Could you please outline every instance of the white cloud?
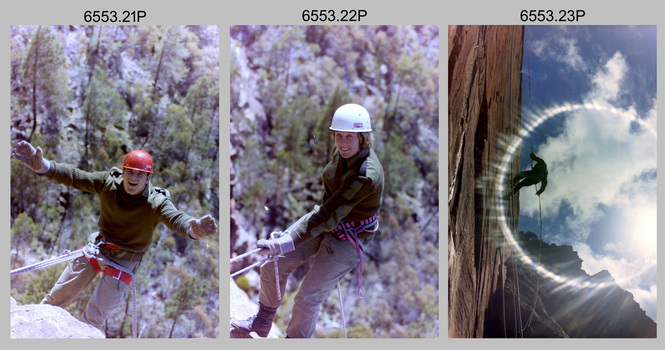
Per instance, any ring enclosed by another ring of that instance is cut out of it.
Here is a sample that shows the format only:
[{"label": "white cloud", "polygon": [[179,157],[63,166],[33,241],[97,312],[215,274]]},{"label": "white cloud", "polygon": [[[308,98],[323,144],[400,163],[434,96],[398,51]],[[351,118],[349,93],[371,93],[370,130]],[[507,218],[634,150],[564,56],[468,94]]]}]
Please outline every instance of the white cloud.
[{"label": "white cloud", "polygon": [[582,70],[586,69],[586,64],[579,53],[579,50],[577,46],[577,42],[575,39],[567,38],[560,38],[555,42],[559,45],[559,49],[564,51],[559,53],[555,57],[557,61],[564,63],[575,70]]},{"label": "white cloud", "polygon": [[618,97],[620,89],[620,84],[627,70],[626,62],[623,56],[620,52],[616,52],[615,54],[607,63],[604,70],[602,70],[592,78],[592,82],[594,85],[594,89],[591,96],[592,99],[598,99],[606,101],[610,101]]},{"label": "white cloud", "polygon": [[545,49],[547,44],[546,41],[542,40],[537,40],[539,41],[533,41],[531,45],[531,49],[534,54],[538,57],[542,57],[544,54]]},{"label": "white cloud", "polygon": [[551,39],[537,40],[530,43],[529,49],[535,56],[542,60],[552,60],[560,62],[564,64],[569,68],[576,70],[583,70],[587,69],[587,65],[579,52],[576,39],[570,38],[560,38],[556,39]]}]

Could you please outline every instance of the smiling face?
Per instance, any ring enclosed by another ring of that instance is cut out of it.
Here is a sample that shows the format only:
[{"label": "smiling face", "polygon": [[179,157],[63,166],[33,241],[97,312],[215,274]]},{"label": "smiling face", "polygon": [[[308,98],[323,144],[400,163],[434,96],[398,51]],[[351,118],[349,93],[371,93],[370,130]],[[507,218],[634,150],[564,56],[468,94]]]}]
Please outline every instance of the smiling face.
[{"label": "smiling face", "polygon": [[341,156],[346,159],[350,158],[356,155],[360,150],[360,143],[359,134],[354,132],[346,132],[336,131],[334,134],[335,143],[338,150]]},{"label": "smiling face", "polygon": [[123,189],[130,195],[134,196],[142,193],[150,179],[150,174],[146,172],[125,168],[123,170]]}]

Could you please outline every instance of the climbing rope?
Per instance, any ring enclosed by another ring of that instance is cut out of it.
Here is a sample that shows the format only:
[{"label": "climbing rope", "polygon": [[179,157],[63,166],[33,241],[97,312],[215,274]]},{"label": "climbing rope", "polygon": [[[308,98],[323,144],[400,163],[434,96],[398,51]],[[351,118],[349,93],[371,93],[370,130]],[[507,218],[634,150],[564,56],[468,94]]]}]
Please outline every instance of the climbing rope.
[{"label": "climbing rope", "polygon": [[[517,261],[514,249],[513,250],[514,262],[513,266],[515,279],[514,284],[515,289],[514,292],[514,296],[517,299],[514,305],[515,323],[515,328],[516,332],[516,337],[523,337],[521,330],[522,321],[521,316],[521,299],[519,285],[519,271],[517,265]],[[510,75],[510,112],[512,116],[514,110],[513,103],[513,97],[512,99],[513,92],[512,88],[513,84],[513,61],[514,53],[513,55],[514,45],[514,37],[515,27],[513,27],[511,31],[510,59],[510,65],[509,69]],[[514,228],[517,228],[517,218],[514,221]],[[519,329],[517,325],[519,321]]]},{"label": "climbing rope", "polygon": [[[540,280],[540,274],[536,273],[536,280],[537,282],[535,291],[534,300],[531,310],[531,313],[528,319],[526,324],[522,330],[523,331],[530,326],[534,315],[535,315],[535,309],[537,302]],[[541,262],[542,246],[543,239],[542,241],[542,212],[541,201],[540,196],[538,196],[539,204],[540,226],[539,249],[538,260],[538,264],[542,263]]]},{"label": "climbing rope", "polygon": [[[96,260],[112,267],[130,276],[132,282],[134,282],[134,273],[133,272],[118,264],[101,256],[99,249],[100,245],[105,244],[104,240],[97,243],[90,242],[83,247],[74,251],[66,250],[61,256],[39,262],[20,268],[15,269],[11,271],[10,275],[14,275],[26,272],[32,271],[75,259],[84,256],[87,258]],[[132,330],[132,334],[134,338],[137,338],[136,310],[136,288],[135,283],[130,283],[132,288],[133,296]]]},{"label": "climbing rope", "polygon": [[337,283],[338,295],[340,304],[340,308],[342,319],[342,323],[344,335],[345,338],[348,338],[345,318],[343,302],[341,288],[341,281]]},{"label": "climbing rope", "polygon": [[19,268],[10,271],[11,276],[23,273],[28,272],[47,267],[72,260],[73,260],[84,255],[84,250],[79,250],[71,251],[67,250],[60,256],[50,259],[42,261],[29,265]]},{"label": "climbing rope", "polygon": [[[522,332],[531,326],[531,323],[535,314],[535,309],[537,304],[539,288],[540,280],[540,274],[536,273],[536,279],[537,283],[536,285],[533,304],[531,308],[531,312],[529,317],[525,325],[523,325]],[[536,195],[538,196],[539,206],[539,242],[538,265],[541,261],[542,247],[543,240],[542,239],[542,208],[540,195],[538,195],[538,190],[537,186],[534,186]],[[528,79],[529,99],[529,106],[531,109],[531,89],[530,78],[531,74],[530,67],[530,55],[528,63],[529,65],[529,75]],[[533,153],[533,134],[530,138],[531,146],[531,153]],[[532,164],[532,170],[533,168],[533,162]]]}]

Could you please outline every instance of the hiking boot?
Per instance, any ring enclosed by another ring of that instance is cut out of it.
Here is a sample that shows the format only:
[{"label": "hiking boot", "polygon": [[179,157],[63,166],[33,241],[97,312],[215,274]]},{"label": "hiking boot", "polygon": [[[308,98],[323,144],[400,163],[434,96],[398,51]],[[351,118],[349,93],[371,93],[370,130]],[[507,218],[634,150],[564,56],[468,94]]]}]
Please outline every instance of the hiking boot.
[{"label": "hiking boot", "polygon": [[259,337],[267,337],[272,326],[272,322],[277,309],[278,308],[270,308],[259,303],[259,313],[245,320],[231,320],[231,326],[234,332],[248,334],[251,332],[256,332]]}]

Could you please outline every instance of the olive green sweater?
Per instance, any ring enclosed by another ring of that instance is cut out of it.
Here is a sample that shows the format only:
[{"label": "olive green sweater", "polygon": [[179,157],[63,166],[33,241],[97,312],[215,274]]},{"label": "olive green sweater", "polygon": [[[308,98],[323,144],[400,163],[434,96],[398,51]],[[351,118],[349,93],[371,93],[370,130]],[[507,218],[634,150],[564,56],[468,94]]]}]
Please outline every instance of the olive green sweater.
[{"label": "olive green sweater", "polygon": [[[322,176],[324,187],[322,203],[319,209],[300,225],[291,232],[291,236],[296,246],[311,237],[317,236],[324,232],[330,232],[340,224],[342,220],[352,222],[368,219],[380,210],[384,183],[384,176],[382,167],[374,151],[365,149],[360,151],[357,155],[347,160],[342,157],[336,149],[332,161],[325,166]],[[367,239],[370,234],[366,233],[360,233],[359,238]]]},{"label": "olive green sweater", "polygon": [[101,209],[98,225],[100,233],[107,241],[125,250],[141,253],[146,251],[151,243],[153,230],[161,222],[182,237],[189,238],[189,222],[193,217],[177,210],[171,201],[167,190],[154,187],[149,182],[142,194],[135,196],[131,196],[124,191],[122,184],[123,179],[121,170],[114,167],[108,171],[92,172],[86,172],[71,166],[50,161],[50,169],[43,176],[51,181],[84,191],[97,194],[101,205]]}]

